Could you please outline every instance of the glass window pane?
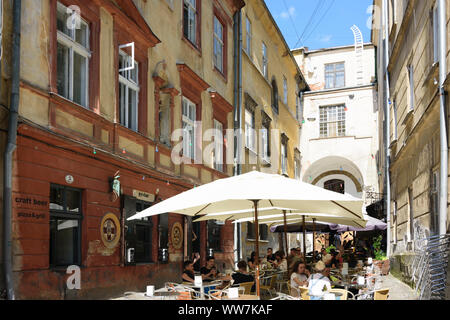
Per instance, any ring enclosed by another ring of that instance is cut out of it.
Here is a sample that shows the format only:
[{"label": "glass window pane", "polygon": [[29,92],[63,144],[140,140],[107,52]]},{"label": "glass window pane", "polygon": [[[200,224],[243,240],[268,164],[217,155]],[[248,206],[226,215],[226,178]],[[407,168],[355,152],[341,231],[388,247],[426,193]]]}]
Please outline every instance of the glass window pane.
[{"label": "glass window pane", "polygon": [[120,121],[121,125],[126,126],[127,117],[126,110],[127,112],[126,100],[127,102],[126,93],[126,86],[122,83],[120,83],[119,86],[119,92],[120,112]]},{"label": "glass window pane", "polygon": [[52,218],[50,220],[50,264],[58,266],[63,266],[77,264],[79,263],[79,235],[79,224],[78,220],[60,220]]},{"label": "glass window pane", "polygon": [[68,9],[61,5],[58,5],[57,14],[57,30],[62,32],[70,37],[71,36],[70,31],[67,26],[68,26],[69,17],[70,17],[68,13],[65,11]]},{"label": "glass window pane", "polygon": [[134,89],[129,88],[128,95],[128,127],[132,130],[137,131],[137,99],[138,99],[137,95],[137,91],[133,90]]},{"label": "glass window pane", "polygon": [[87,106],[87,64],[88,62],[86,58],[74,52],[73,57],[74,61],[73,70],[74,74],[73,75],[73,101],[83,106]]},{"label": "glass window pane", "polygon": [[69,57],[70,49],[59,43],[58,42],[57,49],[57,88],[58,94],[66,98],[69,98]]},{"label": "glass window pane", "polygon": [[51,186],[50,193],[50,210],[64,210],[64,189],[55,186]]},{"label": "glass window pane", "polygon": [[81,192],[72,190],[67,190],[66,193],[66,203],[67,207],[66,210],[72,213],[80,213],[81,211]]},{"label": "glass window pane", "polygon": [[80,44],[86,48],[89,48],[88,31],[88,25],[83,22],[80,23],[80,28],[75,30],[75,41]]}]

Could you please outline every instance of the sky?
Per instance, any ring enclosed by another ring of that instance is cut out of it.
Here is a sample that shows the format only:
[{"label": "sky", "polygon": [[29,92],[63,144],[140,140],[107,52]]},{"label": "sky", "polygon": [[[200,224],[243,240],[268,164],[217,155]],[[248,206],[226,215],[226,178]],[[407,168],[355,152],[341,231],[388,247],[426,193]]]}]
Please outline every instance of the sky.
[{"label": "sky", "polygon": [[373,0],[265,0],[267,5],[285,38],[287,43],[291,49],[293,49],[305,46],[311,50],[337,46],[348,45],[354,44],[354,38],[353,33],[350,28],[355,25],[361,30],[365,44],[371,41],[371,31],[368,26],[368,20],[370,26]]}]

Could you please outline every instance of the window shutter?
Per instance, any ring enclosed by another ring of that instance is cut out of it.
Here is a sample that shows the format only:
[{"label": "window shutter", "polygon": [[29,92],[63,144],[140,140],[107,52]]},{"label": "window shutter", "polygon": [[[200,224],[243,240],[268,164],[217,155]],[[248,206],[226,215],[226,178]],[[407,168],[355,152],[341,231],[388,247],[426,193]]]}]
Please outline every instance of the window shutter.
[{"label": "window shutter", "polygon": [[169,216],[168,212],[163,214],[159,215],[159,222],[158,226],[159,234],[159,249],[166,249],[168,248],[169,240]]}]

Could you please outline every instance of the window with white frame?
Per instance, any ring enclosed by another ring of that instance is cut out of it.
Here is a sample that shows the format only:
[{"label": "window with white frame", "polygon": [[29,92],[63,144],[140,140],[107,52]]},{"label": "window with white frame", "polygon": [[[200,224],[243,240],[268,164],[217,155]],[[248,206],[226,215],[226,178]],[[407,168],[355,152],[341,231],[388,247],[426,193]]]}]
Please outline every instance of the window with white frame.
[{"label": "window with white frame", "polygon": [[134,60],[134,68],[130,69],[133,64],[132,57],[123,51],[119,51],[119,70],[128,69],[124,71],[119,71],[119,105],[120,123],[124,126],[134,131],[138,131],[138,115],[139,93],[140,90],[138,78],[138,63]]},{"label": "window with white frame", "polygon": [[254,112],[248,109],[245,109],[245,127],[246,147],[249,149],[253,151],[255,150],[255,116]]},{"label": "window with white frame", "polygon": [[213,161],[214,169],[218,170],[219,171],[223,171],[223,158],[224,154],[223,149],[224,151],[223,134],[223,124],[217,120],[215,118],[214,121],[214,146]]},{"label": "window with white frame", "polygon": [[188,158],[193,159],[195,154],[195,132],[196,110],[196,105],[185,97],[183,97],[182,108],[182,115],[183,137],[183,155]]},{"label": "window with white frame", "polygon": [[345,120],[346,117],[345,112],[345,105],[339,105],[337,106],[332,106],[320,107],[320,138],[335,137],[342,137],[346,135]]},{"label": "window with white frame", "polygon": [[268,64],[267,47],[266,45],[263,41],[262,44],[262,72],[264,77],[267,78],[268,78]]},{"label": "window with white frame", "polygon": [[282,174],[287,174],[287,164],[288,160],[287,151],[287,141],[282,141],[281,148],[281,164]]},{"label": "window with white frame", "polygon": [[270,127],[269,123],[264,123],[262,124],[261,133],[261,145],[262,149],[261,152],[261,156],[262,158],[265,162],[270,163]]},{"label": "window with white frame", "polygon": [[295,155],[294,171],[294,175],[295,179],[300,180],[300,172],[301,166],[300,155],[298,154]]},{"label": "window with white frame", "polygon": [[247,16],[246,18],[246,51],[249,56],[251,55],[252,45],[252,25],[250,20]]},{"label": "window with white frame", "polygon": [[84,107],[88,107],[89,69],[89,62],[91,55],[89,45],[89,25],[74,11],[58,2],[57,5],[57,88],[58,94]]},{"label": "window with white frame", "polygon": [[283,76],[283,90],[284,98],[283,96],[284,101],[284,105],[285,103],[287,106],[288,100],[288,85],[286,77]]},{"label": "window with white frame", "polygon": [[184,37],[187,39],[193,44],[197,47],[197,24],[198,16],[197,18],[198,13],[197,8],[197,0],[184,0],[183,16],[184,26],[183,25]]},{"label": "window with white frame", "polygon": [[224,71],[224,28],[222,24],[217,18],[218,17],[214,16],[214,36],[213,55],[214,65],[219,71],[223,73]]},{"label": "window with white frame", "polygon": [[341,88],[345,86],[345,63],[341,62],[343,63],[338,63],[326,64],[325,67],[325,89]]}]

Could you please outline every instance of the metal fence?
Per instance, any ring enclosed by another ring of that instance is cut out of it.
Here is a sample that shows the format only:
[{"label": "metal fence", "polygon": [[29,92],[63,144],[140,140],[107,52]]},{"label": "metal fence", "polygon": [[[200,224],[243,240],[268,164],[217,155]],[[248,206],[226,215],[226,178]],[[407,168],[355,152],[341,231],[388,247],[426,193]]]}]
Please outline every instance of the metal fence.
[{"label": "metal fence", "polygon": [[447,273],[449,259],[450,243],[450,233],[443,236],[434,236],[427,238],[416,240],[415,245],[415,256],[412,265],[411,279],[414,284],[420,300],[445,300],[446,291]]}]

